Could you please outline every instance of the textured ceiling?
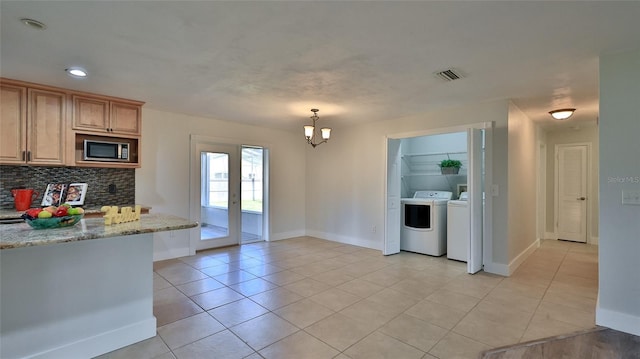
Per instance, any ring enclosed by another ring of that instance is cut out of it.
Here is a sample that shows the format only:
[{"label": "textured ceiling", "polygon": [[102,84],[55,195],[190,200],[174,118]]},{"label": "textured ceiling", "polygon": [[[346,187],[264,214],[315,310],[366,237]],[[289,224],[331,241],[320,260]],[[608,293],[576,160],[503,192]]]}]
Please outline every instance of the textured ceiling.
[{"label": "textured ceiling", "polygon": [[[397,1],[375,2],[351,1],[250,2],[188,1],[38,1],[1,1],[0,76],[145,101],[151,108],[297,131],[316,107],[323,124],[339,127],[422,113],[436,108],[504,98],[512,99],[531,119],[553,126],[547,111],[562,107],[575,107],[579,110],[565,126],[594,124],[598,111],[598,58],[600,54],[640,48],[640,2],[575,2]],[[458,69],[466,77],[449,83],[438,79],[433,73],[450,67]],[[88,79],[79,80],[68,77],[63,70],[73,64],[89,71]],[[18,20],[27,16],[47,24],[45,31],[27,27]]]}]

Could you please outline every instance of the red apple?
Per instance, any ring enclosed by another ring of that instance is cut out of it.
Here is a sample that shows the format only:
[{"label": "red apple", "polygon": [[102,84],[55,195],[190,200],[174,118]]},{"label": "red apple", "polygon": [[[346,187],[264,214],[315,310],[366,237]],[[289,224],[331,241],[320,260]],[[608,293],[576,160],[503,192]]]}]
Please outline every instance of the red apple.
[{"label": "red apple", "polygon": [[68,213],[68,207],[64,206],[60,206],[54,214],[55,217],[62,217],[67,215]]},{"label": "red apple", "polygon": [[33,218],[37,218],[38,214],[42,211],[42,208],[31,208],[26,211],[25,212],[26,215]]}]

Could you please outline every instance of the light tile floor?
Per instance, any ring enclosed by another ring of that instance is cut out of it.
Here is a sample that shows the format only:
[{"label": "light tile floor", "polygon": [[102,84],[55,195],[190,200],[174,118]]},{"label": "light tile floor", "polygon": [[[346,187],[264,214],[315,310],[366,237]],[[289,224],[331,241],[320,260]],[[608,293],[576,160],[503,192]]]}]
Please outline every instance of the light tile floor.
[{"label": "light tile floor", "polygon": [[407,252],[385,257],[379,251],[307,237],[272,242],[262,242],[201,252],[194,256],[154,263],[154,312],[158,325],[158,336],[107,354],[100,358],[306,358],[474,358],[487,349],[594,327],[598,280],[597,246],[547,240],[508,278],[481,272],[472,276],[466,273],[466,264]]}]

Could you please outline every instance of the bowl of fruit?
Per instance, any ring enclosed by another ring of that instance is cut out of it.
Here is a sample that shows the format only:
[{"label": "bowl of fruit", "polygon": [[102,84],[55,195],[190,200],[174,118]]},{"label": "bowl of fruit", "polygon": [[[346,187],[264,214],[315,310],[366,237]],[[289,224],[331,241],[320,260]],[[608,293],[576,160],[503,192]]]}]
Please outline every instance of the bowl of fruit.
[{"label": "bowl of fruit", "polygon": [[35,229],[46,229],[68,227],[76,224],[84,217],[84,210],[79,207],[73,207],[67,204],[63,204],[59,206],[51,206],[43,208],[32,208],[27,210],[22,216],[25,220],[25,222]]}]

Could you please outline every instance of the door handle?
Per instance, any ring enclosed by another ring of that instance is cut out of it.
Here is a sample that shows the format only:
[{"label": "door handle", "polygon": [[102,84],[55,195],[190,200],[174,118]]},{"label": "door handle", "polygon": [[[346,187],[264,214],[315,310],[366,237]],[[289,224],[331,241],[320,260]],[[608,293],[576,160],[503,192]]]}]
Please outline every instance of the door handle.
[{"label": "door handle", "polygon": [[581,200],[582,201],[586,200],[586,197],[578,197],[577,200]]}]

